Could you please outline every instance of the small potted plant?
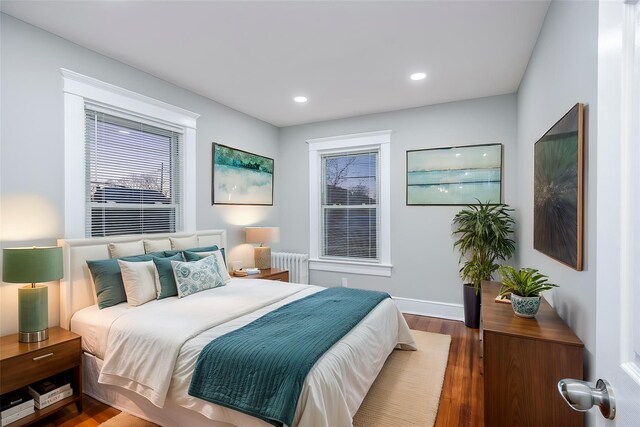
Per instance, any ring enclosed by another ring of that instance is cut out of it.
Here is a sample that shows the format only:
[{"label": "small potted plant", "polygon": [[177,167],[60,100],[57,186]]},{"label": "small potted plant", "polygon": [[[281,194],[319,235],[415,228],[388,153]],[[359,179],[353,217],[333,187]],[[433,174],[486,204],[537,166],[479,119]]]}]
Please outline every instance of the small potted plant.
[{"label": "small potted plant", "polygon": [[515,314],[520,317],[527,318],[533,318],[539,309],[541,292],[557,287],[558,285],[547,282],[547,276],[540,273],[536,269],[528,268],[522,268],[518,270],[510,266],[501,266],[498,270],[502,278],[501,283],[500,296],[510,295],[511,303]]}]

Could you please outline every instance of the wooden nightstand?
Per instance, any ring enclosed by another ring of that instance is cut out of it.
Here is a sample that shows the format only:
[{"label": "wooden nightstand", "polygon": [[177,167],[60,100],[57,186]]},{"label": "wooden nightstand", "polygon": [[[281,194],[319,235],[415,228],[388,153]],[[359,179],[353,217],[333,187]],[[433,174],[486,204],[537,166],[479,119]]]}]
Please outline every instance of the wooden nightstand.
[{"label": "wooden nightstand", "polygon": [[82,363],[81,340],[80,336],[59,327],[51,327],[49,331],[49,339],[34,343],[22,343],[18,341],[18,334],[9,335],[0,338],[0,394],[8,393],[49,377],[66,371],[70,373],[73,395],[40,410],[36,409],[35,413],[7,425],[13,427],[27,425],[56,411],[70,404],[75,403],[80,413],[82,409]]},{"label": "wooden nightstand", "polygon": [[238,278],[251,279],[262,279],[287,282],[289,281],[289,274],[288,270],[285,270],[272,268],[270,269],[266,269],[260,270],[260,274],[256,274],[238,277]]}]

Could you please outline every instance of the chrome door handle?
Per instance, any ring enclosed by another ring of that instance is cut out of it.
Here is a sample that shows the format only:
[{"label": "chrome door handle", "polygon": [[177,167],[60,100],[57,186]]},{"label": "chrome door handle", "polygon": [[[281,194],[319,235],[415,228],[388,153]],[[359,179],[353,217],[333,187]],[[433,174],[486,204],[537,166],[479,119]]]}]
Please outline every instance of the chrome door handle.
[{"label": "chrome door handle", "polygon": [[581,412],[586,412],[595,405],[599,407],[602,414],[606,419],[614,419],[616,414],[615,399],[611,386],[606,380],[598,379],[594,388],[589,382],[572,379],[563,379],[558,382],[558,389],[563,398],[572,409]]}]

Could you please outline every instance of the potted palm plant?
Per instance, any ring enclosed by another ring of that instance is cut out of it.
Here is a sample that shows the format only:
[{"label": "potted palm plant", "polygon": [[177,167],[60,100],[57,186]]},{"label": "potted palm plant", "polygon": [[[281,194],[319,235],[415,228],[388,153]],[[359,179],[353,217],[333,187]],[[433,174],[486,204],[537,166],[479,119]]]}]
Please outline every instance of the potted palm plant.
[{"label": "potted palm plant", "polygon": [[517,316],[528,318],[533,318],[539,309],[540,301],[540,293],[558,286],[558,285],[547,282],[547,276],[540,273],[536,269],[528,268],[522,268],[518,270],[510,266],[501,266],[499,270],[502,285],[500,291],[500,296],[511,295],[511,301],[514,312]]},{"label": "potted palm plant", "polygon": [[480,295],[479,291],[482,280],[491,280],[493,274],[499,267],[498,261],[505,261],[513,256],[515,249],[515,242],[511,237],[513,233],[514,220],[511,216],[512,209],[507,205],[482,203],[478,200],[478,204],[466,206],[463,210],[456,214],[453,221],[454,227],[453,235],[457,238],[453,246],[460,251],[460,261],[466,259],[460,271],[461,276],[466,282],[463,288],[465,323],[468,327],[479,328],[480,308]]}]

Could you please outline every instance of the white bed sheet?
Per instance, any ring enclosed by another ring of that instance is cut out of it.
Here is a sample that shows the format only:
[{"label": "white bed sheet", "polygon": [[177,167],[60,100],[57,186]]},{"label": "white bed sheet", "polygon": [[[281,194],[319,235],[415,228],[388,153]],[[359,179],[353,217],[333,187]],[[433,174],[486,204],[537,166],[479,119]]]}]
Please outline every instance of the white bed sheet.
[{"label": "white bed sheet", "polygon": [[[100,359],[104,359],[106,350],[108,333],[112,323],[119,317],[128,311],[137,307],[131,307],[126,303],[122,303],[115,306],[100,310],[97,304],[85,308],[75,313],[71,320],[71,330],[82,336],[82,350],[96,356]],[[154,305],[158,301],[153,301],[149,303]]]},{"label": "white bed sheet", "polygon": [[[71,320],[71,330],[76,333],[82,336],[82,349],[104,361],[108,340],[109,332],[113,323],[118,319],[123,316],[130,313],[143,310],[148,311],[152,308],[156,308],[168,307],[176,301],[179,297],[170,297],[159,300],[153,300],[141,306],[131,307],[126,302],[110,307],[100,309],[97,304],[82,309],[75,313]],[[231,288],[240,285],[245,281],[246,285],[254,284],[258,279],[241,279],[233,278],[230,282]],[[270,283],[277,283],[279,282],[267,281]],[[167,312],[171,309],[167,308]]]},{"label": "white bed sheet", "polygon": [[[380,303],[367,317],[323,356],[314,366],[305,381],[296,412],[295,425],[321,427],[350,425],[353,416],[393,348],[399,345],[409,349],[415,349],[415,344],[404,319],[391,299]],[[192,410],[210,419],[243,427],[264,427],[269,425],[256,418],[189,396],[187,392],[194,367],[201,349],[213,339],[243,326],[263,315],[287,303],[324,289],[316,286],[304,286],[302,290],[271,305],[239,317],[207,330],[185,342],[178,355],[167,396],[167,407],[177,406]],[[133,309],[123,304],[99,311],[96,306],[86,308],[77,313],[72,320],[72,330],[87,336],[83,341],[83,349],[101,358],[106,352],[106,345],[110,327],[113,322]],[[244,284],[248,289],[250,282],[257,279],[234,279],[233,287]],[[258,281],[265,286],[292,286],[271,281]],[[148,304],[171,304],[170,299],[152,302]]]}]

